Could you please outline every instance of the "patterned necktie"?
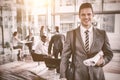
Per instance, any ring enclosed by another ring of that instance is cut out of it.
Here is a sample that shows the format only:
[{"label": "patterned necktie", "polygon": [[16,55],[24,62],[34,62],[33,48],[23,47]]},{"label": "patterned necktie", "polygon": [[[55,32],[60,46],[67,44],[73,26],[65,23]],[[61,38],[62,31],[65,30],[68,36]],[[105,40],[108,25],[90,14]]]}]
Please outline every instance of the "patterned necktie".
[{"label": "patterned necktie", "polygon": [[89,51],[89,36],[88,32],[90,31],[86,30],[85,33],[85,49],[87,54]]}]

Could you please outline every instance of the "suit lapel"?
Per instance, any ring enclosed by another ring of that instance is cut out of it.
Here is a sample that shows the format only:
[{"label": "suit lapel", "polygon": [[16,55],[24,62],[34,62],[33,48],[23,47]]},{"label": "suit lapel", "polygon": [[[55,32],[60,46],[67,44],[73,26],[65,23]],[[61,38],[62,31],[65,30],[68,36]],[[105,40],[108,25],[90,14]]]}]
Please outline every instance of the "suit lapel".
[{"label": "suit lapel", "polygon": [[93,27],[93,41],[90,48],[90,54],[92,50],[93,48],[94,50],[94,44],[96,43],[97,35],[96,29]]},{"label": "suit lapel", "polygon": [[78,38],[81,45],[85,53],[85,51],[84,45],[81,35],[80,27],[78,27],[76,31],[76,37]]},{"label": "suit lapel", "polygon": [[[79,26],[76,30],[76,36],[79,40],[80,44],[82,47],[85,53],[86,53],[83,41],[81,35],[80,28]],[[90,54],[93,48],[94,50],[94,45],[96,42],[97,37],[97,33],[96,28],[93,27],[93,41],[90,48]]]}]

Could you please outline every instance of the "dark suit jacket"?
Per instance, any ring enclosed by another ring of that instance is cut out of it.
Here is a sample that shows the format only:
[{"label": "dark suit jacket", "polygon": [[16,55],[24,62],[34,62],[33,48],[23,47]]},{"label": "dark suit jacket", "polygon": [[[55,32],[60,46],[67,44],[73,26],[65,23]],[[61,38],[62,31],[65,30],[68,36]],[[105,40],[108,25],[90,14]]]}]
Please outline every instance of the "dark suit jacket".
[{"label": "dark suit jacket", "polygon": [[33,44],[34,46],[34,36],[30,37],[29,34],[25,39],[25,40],[30,41],[32,41],[32,43],[26,43],[26,44],[31,52],[32,48]]},{"label": "dark suit jacket", "polygon": [[[65,36],[63,34],[57,33],[59,34],[56,34],[52,36],[50,41],[49,44],[48,49],[48,53],[51,54],[51,50],[53,46],[53,50],[57,50],[62,51],[63,47],[64,39],[65,41]],[[54,52],[53,51],[53,53],[54,53]],[[56,54],[57,54],[57,53],[56,52]]]},{"label": "dark suit jacket", "polygon": [[[102,67],[106,64],[112,59],[113,55],[112,51],[110,47],[109,41],[105,31],[104,30],[96,29],[98,28],[93,28],[93,42],[90,49],[90,53],[88,54],[87,55],[83,44],[83,43],[80,32],[80,28],[79,26],[76,30],[75,28],[76,36],[76,41],[75,46],[76,48],[74,57],[75,71],[75,79],[73,80],[105,80],[104,77],[104,75]],[[67,68],[67,64],[69,59],[71,55],[73,43],[73,31],[69,31],[67,34],[66,40],[64,44],[62,55],[60,67],[60,75],[61,79],[62,77],[66,77],[65,72]],[[95,56],[97,53],[101,51],[102,50],[104,54],[104,56],[105,64],[99,66],[89,67],[85,66],[83,63],[84,60],[91,57]]]},{"label": "dark suit jacket", "polygon": [[30,41],[34,41],[34,38],[33,35],[31,39],[29,35],[25,38],[25,40]]}]

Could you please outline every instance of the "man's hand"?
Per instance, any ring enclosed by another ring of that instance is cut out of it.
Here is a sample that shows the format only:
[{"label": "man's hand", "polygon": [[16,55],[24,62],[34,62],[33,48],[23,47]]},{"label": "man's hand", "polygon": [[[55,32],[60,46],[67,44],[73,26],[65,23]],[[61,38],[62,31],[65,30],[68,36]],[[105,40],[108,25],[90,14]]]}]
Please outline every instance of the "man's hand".
[{"label": "man's hand", "polygon": [[52,54],[48,54],[48,57],[52,57]]},{"label": "man's hand", "polygon": [[102,55],[96,64],[97,66],[101,66],[100,65],[105,63],[103,57]]}]

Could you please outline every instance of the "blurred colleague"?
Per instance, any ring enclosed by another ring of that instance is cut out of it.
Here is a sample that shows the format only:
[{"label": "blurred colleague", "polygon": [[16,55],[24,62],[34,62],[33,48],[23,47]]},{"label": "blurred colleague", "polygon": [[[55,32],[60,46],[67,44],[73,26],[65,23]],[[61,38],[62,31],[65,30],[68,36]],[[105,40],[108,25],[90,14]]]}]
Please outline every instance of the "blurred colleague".
[{"label": "blurred colleague", "polygon": [[34,45],[34,37],[32,32],[30,32],[28,36],[26,36],[25,40],[29,41],[27,42],[29,43],[24,44],[28,46],[30,54],[32,50],[32,46]]},{"label": "blurred colleague", "polygon": [[55,29],[55,33],[53,34],[57,34],[60,33],[59,28],[59,26],[56,26]]},{"label": "blurred colleague", "polygon": [[43,37],[41,36],[46,35],[45,26],[41,26],[40,31],[40,37]]},{"label": "blurred colleague", "polygon": [[[56,33],[52,36],[50,42],[49,40],[48,53],[49,55],[54,54],[52,55],[56,58],[58,58],[59,52],[61,57],[64,41],[65,40],[65,36],[63,34],[59,33],[59,27],[57,26],[54,28],[56,29]],[[53,52],[52,50],[53,47]],[[51,53],[51,52],[52,52],[53,53]]]},{"label": "blurred colleague", "polygon": [[18,48],[22,49],[22,45],[19,44],[23,42],[18,38],[18,34],[16,30],[13,34],[12,41],[13,49],[18,49]]},{"label": "blurred colleague", "polygon": [[18,56],[18,60],[21,60],[22,56],[22,51],[21,53],[22,47],[22,43],[21,45],[22,41],[18,38],[18,34],[16,30],[13,34],[12,41],[12,45],[13,49],[20,49],[17,56]]},{"label": "blurred colleague", "polygon": [[35,49],[33,53],[34,56],[35,54],[36,58],[35,60],[40,61],[44,61],[44,56],[45,58],[48,54],[48,44],[47,37],[44,35],[42,35],[39,42],[38,43],[35,47]]}]

